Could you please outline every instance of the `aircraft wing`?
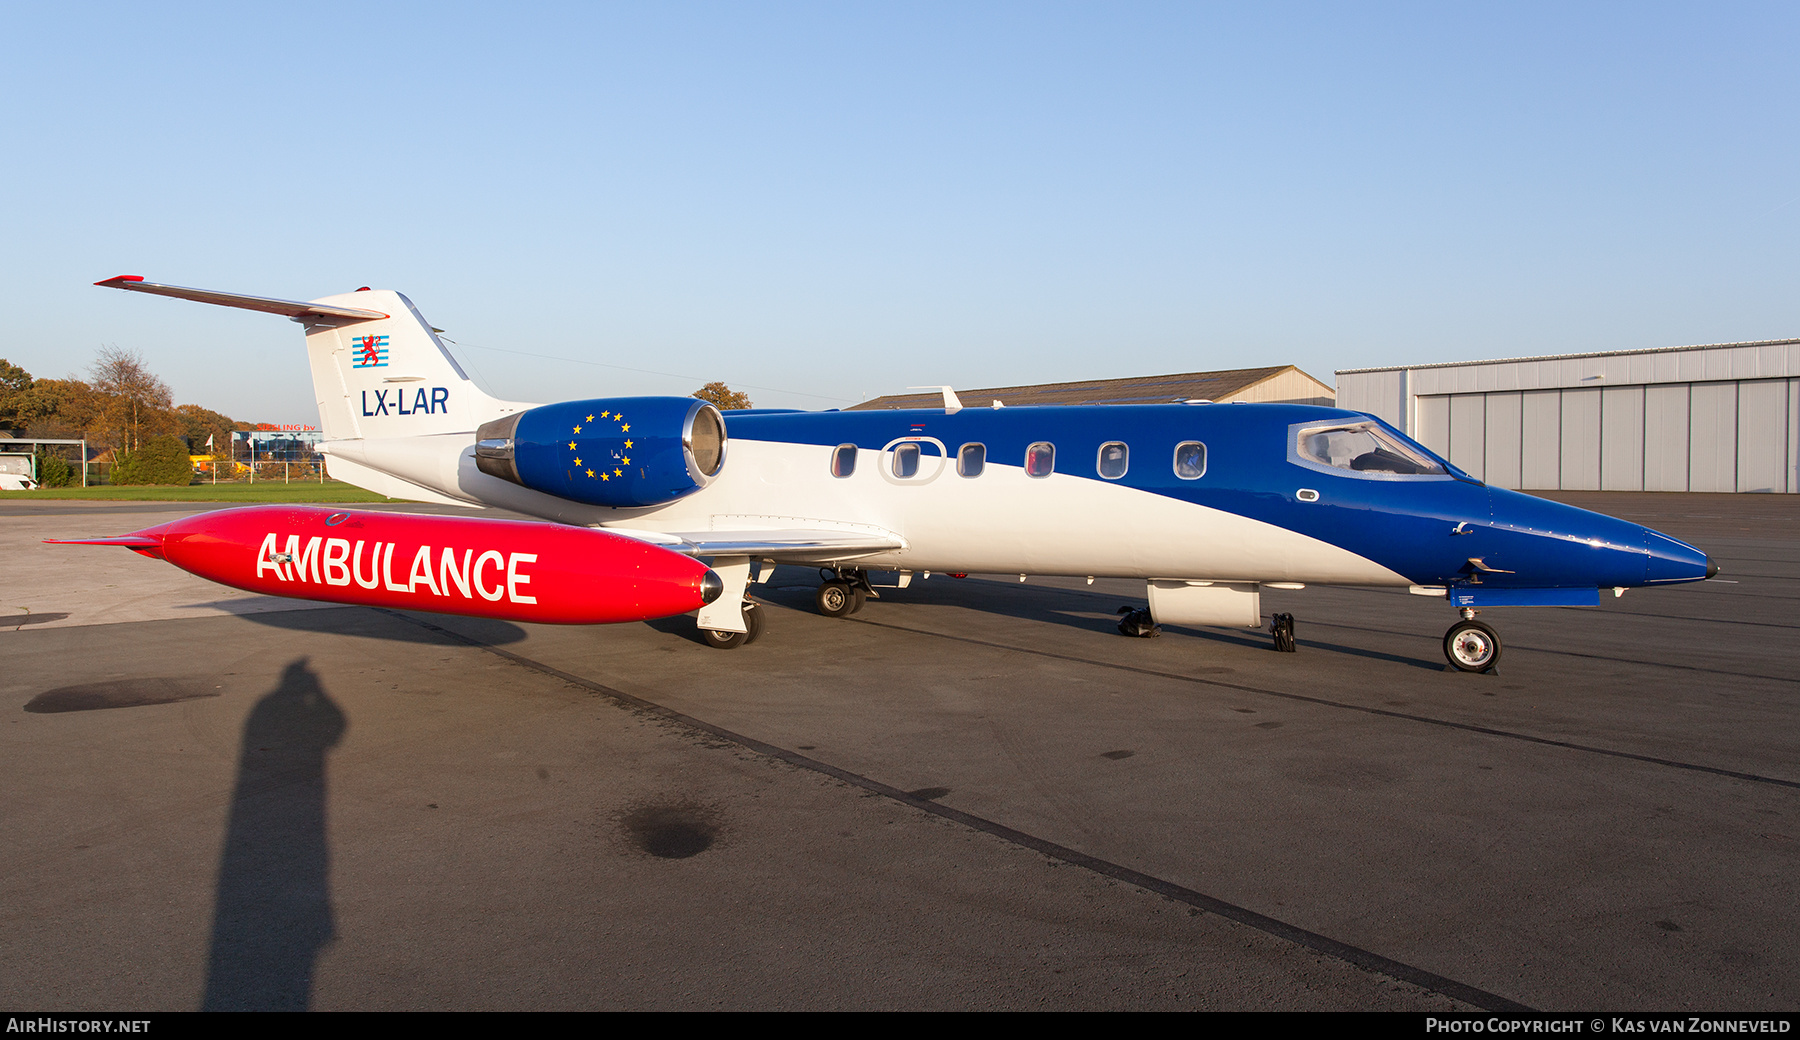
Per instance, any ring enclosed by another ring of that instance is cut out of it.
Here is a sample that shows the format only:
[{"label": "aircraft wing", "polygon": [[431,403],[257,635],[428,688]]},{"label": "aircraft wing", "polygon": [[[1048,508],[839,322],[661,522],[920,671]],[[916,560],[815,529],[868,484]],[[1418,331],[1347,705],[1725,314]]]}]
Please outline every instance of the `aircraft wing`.
[{"label": "aircraft wing", "polygon": [[[907,547],[905,539],[894,532],[871,526],[780,518],[788,521],[788,526],[776,527],[750,526],[762,518],[717,517],[714,529],[682,531],[653,531],[616,527],[604,528],[610,532],[647,541],[677,553],[698,557],[749,556],[794,563],[845,561]],[[745,521],[747,526],[735,526],[730,521]]]}]

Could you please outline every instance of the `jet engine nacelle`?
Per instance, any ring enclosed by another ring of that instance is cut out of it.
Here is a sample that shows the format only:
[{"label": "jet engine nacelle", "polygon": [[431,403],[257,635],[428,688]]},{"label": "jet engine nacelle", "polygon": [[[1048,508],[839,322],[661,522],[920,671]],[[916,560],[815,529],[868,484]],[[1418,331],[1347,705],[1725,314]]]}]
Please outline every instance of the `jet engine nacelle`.
[{"label": "jet engine nacelle", "polygon": [[480,426],[475,460],[480,471],[534,490],[583,503],[611,507],[653,506],[667,503],[706,486],[721,471],[728,442],[722,417],[714,405],[690,397],[630,397],[567,402],[536,407]]}]

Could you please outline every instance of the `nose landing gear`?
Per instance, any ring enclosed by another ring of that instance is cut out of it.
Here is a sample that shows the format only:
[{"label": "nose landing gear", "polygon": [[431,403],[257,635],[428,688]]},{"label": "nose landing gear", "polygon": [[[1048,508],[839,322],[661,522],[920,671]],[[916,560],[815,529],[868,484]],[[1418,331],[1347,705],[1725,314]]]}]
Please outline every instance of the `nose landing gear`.
[{"label": "nose landing gear", "polygon": [[1492,674],[1501,652],[1501,641],[1493,628],[1484,623],[1474,620],[1475,611],[1471,608],[1461,608],[1462,619],[1447,630],[1443,643],[1445,656],[1451,665],[1460,671]]}]

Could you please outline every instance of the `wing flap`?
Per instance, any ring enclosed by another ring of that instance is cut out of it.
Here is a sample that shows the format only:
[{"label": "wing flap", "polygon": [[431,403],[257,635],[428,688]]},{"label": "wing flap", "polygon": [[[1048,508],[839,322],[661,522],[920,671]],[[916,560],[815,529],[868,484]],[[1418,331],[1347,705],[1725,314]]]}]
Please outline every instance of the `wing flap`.
[{"label": "wing flap", "polygon": [[641,539],[682,554],[696,557],[749,556],[801,562],[844,560],[906,548],[906,541],[898,534],[873,528],[854,530],[820,526],[777,529],[750,528],[733,530],[679,531],[648,531],[614,527],[605,528],[608,532]]}]

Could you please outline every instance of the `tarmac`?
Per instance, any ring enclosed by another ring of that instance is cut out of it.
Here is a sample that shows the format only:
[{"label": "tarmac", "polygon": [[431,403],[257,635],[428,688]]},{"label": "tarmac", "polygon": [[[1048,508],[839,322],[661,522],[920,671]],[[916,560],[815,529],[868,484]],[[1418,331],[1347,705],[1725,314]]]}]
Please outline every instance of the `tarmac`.
[{"label": "tarmac", "polygon": [[700,644],[689,619],[569,629],[291,601],[240,593],[117,548],[41,545],[41,538],[125,533],[198,510],[187,505],[0,501],[0,1005],[17,1010],[362,1009],[926,1009],[1791,1010],[1800,1004],[1800,694],[1795,665],[1800,496],[1597,494],[1555,497],[1650,525],[1709,551],[1722,580],[1605,598],[1602,607],[1487,611],[1506,645],[1495,676],[1447,671],[1440,640],[1455,616],[1444,602],[1384,589],[1265,591],[1263,610],[1294,612],[1300,652],[1278,655],[1256,630],[1166,628],[1160,639],[1122,639],[1114,612],[1145,599],[1136,582],[931,576],[839,620],[813,613],[814,571],[783,567],[757,593],[768,613],[758,642],[724,652]]}]

